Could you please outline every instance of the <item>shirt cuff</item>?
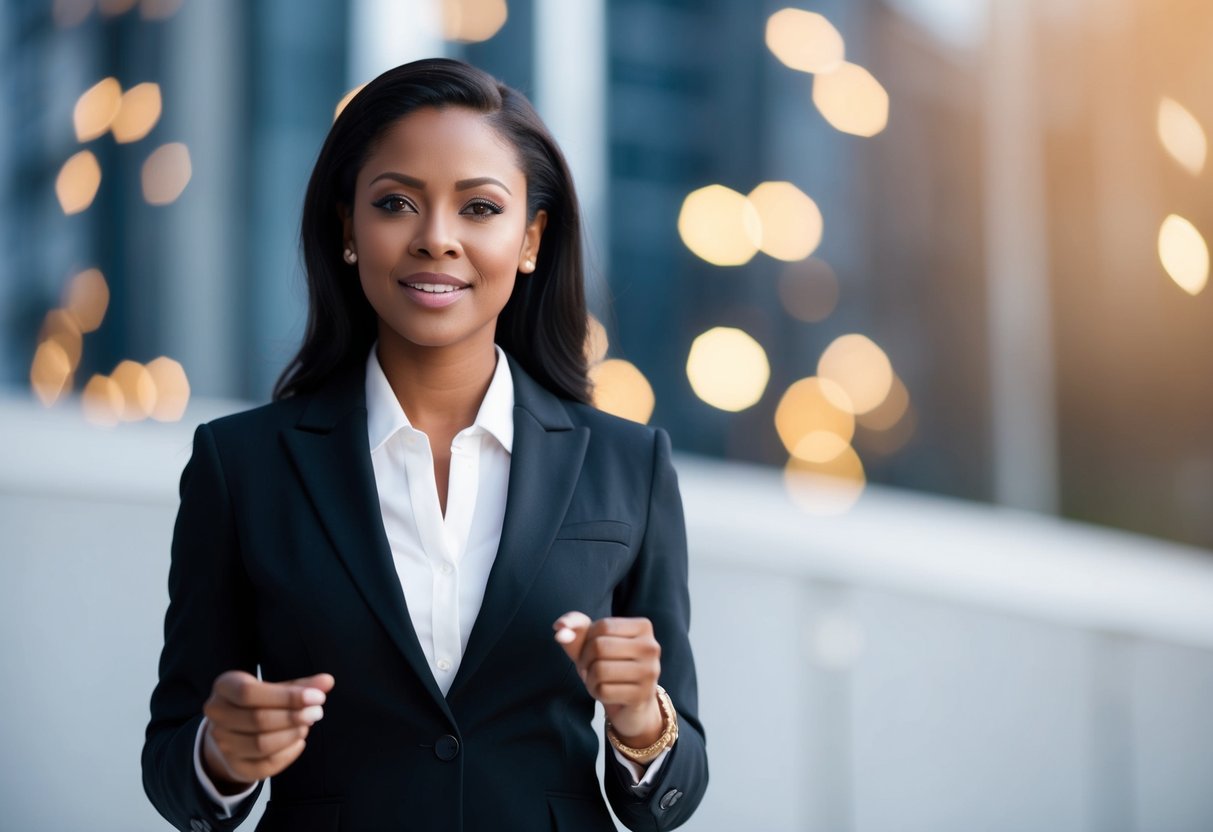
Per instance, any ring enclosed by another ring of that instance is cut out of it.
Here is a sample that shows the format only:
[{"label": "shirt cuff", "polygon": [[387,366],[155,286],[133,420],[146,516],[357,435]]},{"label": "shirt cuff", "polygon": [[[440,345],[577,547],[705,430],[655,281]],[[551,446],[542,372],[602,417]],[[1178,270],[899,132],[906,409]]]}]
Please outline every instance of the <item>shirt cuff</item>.
[{"label": "shirt cuff", "polygon": [[630,787],[635,795],[642,796],[647,794],[655,777],[673,746],[671,745],[664,750],[645,766],[627,758],[614,748],[611,749],[618,761],[627,768],[632,777],[633,783]]},{"label": "shirt cuff", "polygon": [[208,720],[204,715],[197,732],[194,747],[194,770],[203,790],[211,800],[218,804],[222,812],[221,819],[225,820],[231,818],[235,810],[243,800],[252,795],[259,783],[253,783],[243,792],[232,795],[224,795],[220,793],[205,772],[202,764],[201,743]]}]

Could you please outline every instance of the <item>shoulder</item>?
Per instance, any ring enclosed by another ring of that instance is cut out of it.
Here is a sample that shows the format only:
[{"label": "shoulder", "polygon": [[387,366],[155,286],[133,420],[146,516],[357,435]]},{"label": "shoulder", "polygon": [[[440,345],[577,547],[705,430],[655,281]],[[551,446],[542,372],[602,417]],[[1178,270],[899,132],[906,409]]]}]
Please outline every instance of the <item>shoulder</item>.
[{"label": "shoulder", "polygon": [[660,433],[665,434],[664,428],[640,423],[608,413],[588,404],[562,399],[561,402],[574,425],[587,427],[602,440],[625,446],[632,446],[651,450]]},{"label": "shoulder", "polygon": [[296,422],[307,405],[307,397],[301,396],[265,404],[216,418],[202,425],[218,438],[235,441],[241,437],[262,438]]},{"label": "shoulder", "polygon": [[293,428],[326,432],[358,412],[365,413],[365,367],[352,364],[335,371],[329,379],[313,391],[298,394],[215,419],[205,425],[220,446],[254,450],[267,444],[283,430]]}]

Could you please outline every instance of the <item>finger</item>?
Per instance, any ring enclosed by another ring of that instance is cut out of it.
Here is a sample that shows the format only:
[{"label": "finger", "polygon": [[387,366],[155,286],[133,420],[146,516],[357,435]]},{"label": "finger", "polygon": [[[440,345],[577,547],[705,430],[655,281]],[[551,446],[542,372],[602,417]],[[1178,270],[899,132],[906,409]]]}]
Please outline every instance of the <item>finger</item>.
[{"label": "finger", "polygon": [[325,692],[318,687],[301,685],[290,682],[264,682],[246,673],[228,672],[217,678],[212,692],[234,705],[246,708],[273,708],[297,710],[310,706],[323,704],[326,698]]},{"label": "finger", "polygon": [[604,659],[630,660],[648,662],[660,658],[660,646],[655,639],[645,636],[634,637],[604,636],[593,637],[592,631],[581,651],[579,664],[587,669],[593,662]]},{"label": "finger", "polygon": [[570,611],[556,620],[553,625],[556,641],[561,644],[566,653],[573,662],[577,663],[585,641],[587,632],[593,623],[589,617],[580,611]]},{"label": "finger", "polygon": [[605,684],[621,683],[634,684],[649,683],[654,685],[658,676],[655,668],[649,665],[627,660],[600,660],[593,663],[587,670],[586,686],[593,696],[595,687]]},{"label": "finger", "polygon": [[278,684],[317,688],[326,694],[332,690],[335,684],[335,679],[333,675],[328,673],[318,673],[311,676],[280,682]]},{"label": "finger", "polygon": [[651,621],[644,617],[606,617],[593,622],[587,634],[592,638],[602,636],[613,636],[631,638],[646,636],[652,636],[653,632]]},{"label": "finger", "polygon": [[309,730],[307,726],[294,726],[283,730],[256,734],[245,734],[229,732],[217,728],[212,731],[212,736],[216,745],[231,764],[255,763],[269,758],[300,740],[306,738]]},{"label": "finger", "polygon": [[324,710],[320,705],[310,706],[297,710],[270,708],[246,708],[234,705],[219,697],[213,697],[203,706],[203,713],[211,722],[231,731],[245,733],[260,733],[305,725],[311,725],[323,718]]}]

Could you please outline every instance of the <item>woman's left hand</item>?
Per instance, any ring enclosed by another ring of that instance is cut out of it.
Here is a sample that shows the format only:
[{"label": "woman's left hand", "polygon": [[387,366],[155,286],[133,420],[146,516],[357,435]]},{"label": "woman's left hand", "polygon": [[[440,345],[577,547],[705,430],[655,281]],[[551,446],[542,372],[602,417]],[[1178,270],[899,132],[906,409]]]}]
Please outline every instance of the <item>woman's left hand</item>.
[{"label": "woman's left hand", "polygon": [[654,743],[662,734],[664,726],[656,691],[660,670],[660,646],[654,636],[651,622],[646,618],[609,617],[593,621],[583,613],[571,610],[554,622],[555,637],[575,664],[590,695],[605,706],[606,715],[620,741],[631,747],[642,748]]}]

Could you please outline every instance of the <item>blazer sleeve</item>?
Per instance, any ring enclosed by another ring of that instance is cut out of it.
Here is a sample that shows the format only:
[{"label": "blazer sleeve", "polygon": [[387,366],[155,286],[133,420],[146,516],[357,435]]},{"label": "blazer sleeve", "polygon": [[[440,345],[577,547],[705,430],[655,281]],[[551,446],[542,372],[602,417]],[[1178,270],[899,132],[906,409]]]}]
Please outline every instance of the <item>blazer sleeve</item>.
[{"label": "blazer sleeve", "polygon": [[230,830],[241,824],[255,803],[256,793],[242,803],[229,819],[205,793],[194,772],[193,750],[195,737],[214,679],[226,670],[241,669],[255,675],[257,665],[254,642],[253,590],[240,555],[230,496],[211,427],[203,423],[194,434],[192,456],[182,472],[179,487],[180,503],[173,534],[168,584],[169,602],[164,625],[164,644],[159,663],[159,680],[150,698],[150,717],[141,758],[144,790],[160,814],[179,830]]},{"label": "blazer sleeve", "polygon": [[708,771],[704,733],[698,714],[696,675],[689,641],[690,607],[688,584],[688,560],[685,523],[668,433],[659,427],[655,431],[649,506],[643,539],[632,568],[617,589],[613,601],[614,615],[649,618],[662,651],[660,684],[667,690],[678,713],[679,736],[645,796],[639,796],[631,790],[631,774],[611,754],[607,754],[606,794],[617,817],[631,830],[670,830],[686,822],[701,801],[707,787]]}]

